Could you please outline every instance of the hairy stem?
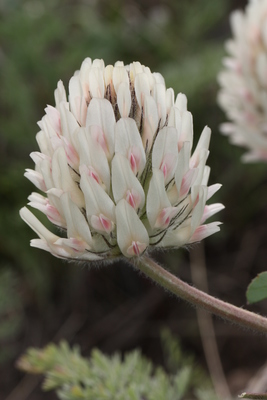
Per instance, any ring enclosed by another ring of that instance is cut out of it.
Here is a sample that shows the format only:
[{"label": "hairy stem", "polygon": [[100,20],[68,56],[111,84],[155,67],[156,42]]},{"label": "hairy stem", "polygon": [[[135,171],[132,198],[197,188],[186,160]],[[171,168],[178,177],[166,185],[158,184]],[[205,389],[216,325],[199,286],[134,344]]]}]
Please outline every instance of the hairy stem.
[{"label": "hairy stem", "polygon": [[135,266],[154,281],[177,296],[189,302],[195,306],[200,307],[216,315],[247,328],[252,329],[267,334],[267,318],[261,316],[252,312],[242,309],[223,301],[209,295],[184,282],[160,266],[148,256],[143,256]]},{"label": "hairy stem", "polygon": [[253,399],[257,400],[256,399],[260,400],[261,398],[262,400],[267,399],[267,393],[247,393],[245,392],[238,396],[240,398]]}]

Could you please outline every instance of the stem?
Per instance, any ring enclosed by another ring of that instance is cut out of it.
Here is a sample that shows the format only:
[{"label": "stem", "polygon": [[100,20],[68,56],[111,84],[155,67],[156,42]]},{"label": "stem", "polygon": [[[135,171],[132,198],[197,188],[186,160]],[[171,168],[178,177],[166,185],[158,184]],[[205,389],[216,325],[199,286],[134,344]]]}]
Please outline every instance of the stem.
[{"label": "stem", "polygon": [[179,297],[189,302],[195,306],[200,307],[216,315],[247,328],[252,329],[267,334],[267,318],[266,318],[254,313],[235,306],[213,297],[184,282],[163,268],[147,256],[143,256],[137,264],[135,264],[137,268],[154,281]]},{"label": "stem", "polygon": [[[217,397],[222,400],[229,399],[232,397],[226,380],[222,365],[218,348],[211,314],[200,308],[197,308],[196,310],[200,335],[204,352],[206,359],[210,375]],[[208,282],[204,246],[204,242],[200,242],[199,245],[194,247],[190,253],[190,263],[192,280],[193,284],[199,288],[199,289],[208,293]]]},{"label": "stem", "polygon": [[240,397],[238,398],[254,399],[267,399],[267,393],[243,393],[237,397]]}]

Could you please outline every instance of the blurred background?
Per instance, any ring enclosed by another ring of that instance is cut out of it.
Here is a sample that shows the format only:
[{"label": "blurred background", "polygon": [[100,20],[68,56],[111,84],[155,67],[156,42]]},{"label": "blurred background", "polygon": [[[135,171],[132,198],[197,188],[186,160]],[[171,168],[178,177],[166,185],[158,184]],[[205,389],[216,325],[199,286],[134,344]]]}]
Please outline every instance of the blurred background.
[{"label": "blurred background", "polygon": [[[193,113],[195,143],[205,125],[209,125],[213,133],[208,163],[211,167],[210,183],[222,183],[223,187],[216,195],[215,201],[222,202],[226,208],[218,217],[223,223],[221,232],[205,240],[204,247],[197,245],[190,258],[188,250],[182,249],[158,255],[157,259],[185,281],[192,283],[190,264],[199,262],[207,273],[210,294],[241,307],[247,307],[245,293],[249,283],[258,273],[267,269],[267,169],[265,164],[241,164],[240,157],[244,151],[229,144],[227,139],[219,133],[219,125],[225,118],[216,103],[218,88],[216,77],[221,67],[221,60],[224,55],[224,41],[230,37],[229,14],[234,8],[243,8],[247,2],[235,0],[179,0],[129,0],[0,0],[0,7],[0,231],[0,399],[56,399],[54,394],[42,392],[34,377],[25,381],[24,374],[15,368],[15,361],[30,346],[40,347],[64,337],[70,344],[79,343],[83,356],[89,356],[92,347],[97,347],[109,354],[119,350],[123,352],[139,347],[145,355],[157,365],[164,365],[160,336],[162,329],[166,327],[179,339],[184,349],[194,354],[198,364],[208,369],[195,309],[165,292],[125,264],[118,263],[111,266],[95,269],[63,262],[44,252],[29,247],[29,241],[36,235],[19,219],[18,210],[27,203],[27,196],[36,189],[23,175],[25,168],[34,168],[29,153],[38,149],[35,138],[38,129],[36,122],[41,119],[47,104],[54,105],[53,93],[58,80],[62,79],[66,87],[70,78],[85,57],[103,58],[106,64],[112,64],[118,60],[126,62],[138,61],[165,76],[166,87],[173,87],[175,92],[184,92],[188,98],[188,108]],[[267,360],[266,338],[214,318],[216,339],[224,372],[232,393],[241,393],[247,383]],[[267,315],[267,300],[248,309]],[[204,342],[210,339],[207,331]]]}]

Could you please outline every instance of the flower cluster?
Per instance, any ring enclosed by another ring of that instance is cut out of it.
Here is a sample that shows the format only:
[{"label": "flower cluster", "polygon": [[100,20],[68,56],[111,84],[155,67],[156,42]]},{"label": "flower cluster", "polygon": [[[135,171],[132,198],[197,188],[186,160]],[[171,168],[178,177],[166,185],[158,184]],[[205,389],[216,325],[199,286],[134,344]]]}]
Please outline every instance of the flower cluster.
[{"label": "flower cluster", "polygon": [[211,130],[206,126],[192,155],[193,133],[192,115],[187,109],[187,97],[180,93],[175,100],[173,89],[166,89],[163,77],[158,73],[151,73],[150,69],[136,62],[126,66],[121,62],[105,67],[103,60],[86,58],[69,82],[69,95],[68,102],[63,84],[59,81],[55,94],[55,107],[49,106],[45,109],[46,114],[38,124],[40,129],[36,137],[41,152],[30,153],[35,165],[35,170],[27,169],[25,175],[40,190],[46,194],[32,193],[29,197],[29,205],[43,212],[52,223],[62,229],[62,236],[53,235],[25,206],[20,212],[23,219],[40,237],[31,241],[31,245],[48,251],[60,258],[80,260],[96,260],[111,259],[123,255],[127,257],[141,256],[145,251],[160,247],[177,247],[203,239],[219,230],[218,222],[204,224],[208,218],[223,208],[221,204],[206,205],[206,201],[222,186],[218,184],[207,187],[210,168],[206,165]]},{"label": "flower cluster", "polygon": [[237,145],[244,146],[250,150],[244,155],[243,160],[246,161],[263,160],[267,161],[267,50],[267,0],[250,0],[245,12],[239,11],[235,11],[231,16],[230,21],[233,34],[233,39],[226,42],[226,49],[229,54],[223,61],[225,69],[219,75],[219,81],[221,88],[218,98],[219,104],[226,113],[227,117],[231,122],[222,124],[221,129],[222,133],[229,135],[231,142]]}]

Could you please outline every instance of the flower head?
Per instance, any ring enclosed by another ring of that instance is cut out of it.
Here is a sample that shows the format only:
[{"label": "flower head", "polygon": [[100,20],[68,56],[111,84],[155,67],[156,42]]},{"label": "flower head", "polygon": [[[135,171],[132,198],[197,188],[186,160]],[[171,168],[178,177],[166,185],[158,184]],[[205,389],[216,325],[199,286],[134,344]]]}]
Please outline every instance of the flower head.
[{"label": "flower head", "polygon": [[237,145],[244,146],[250,150],[243,157],[244,161],[267,160],[267,76],[266,72],[267,68],[267,0],[250,0],[245,12],[239,11],[232,12],[230,22],[234,38],[226,43],[226,49],[229,55],[223,61],[224,65],[224,69],[219,75],[219,81],[221,88],[218,98],[219,103],[225,112],[228,118],[231,122],[222,124],[221,129],[222,133],[229,135],[231,142]]},{"label": "flower head", "polygon": [[59,81],[55,94],[55,107],[47,106],[45,115],[38,124],[40,129],[36,137],[41,152],[30,153],[35,165],[35,170],[27,170],[25,175],[44,195],[33,193],[29,196],[29,205],[43,212],[51,222],[65,233],[61,236],[53,235],[25,206],[21,211],[21,216],[40,237],[31,241],[31,245],[48,251],[57,257],[80,260],[103,260],[120,256],[133,257],[142,255],[146,250],[161,247],[177,247],[203,239],[219,230],[218,222],[205,224],[206,219],[223,208],[221,204],[206,205],[206,201],[221,187],[217,184],[207,187],[210,169],[206,164],[211,130],[206,126],[192,155],[193,133],[192,115],[187,109],[187,99],[181,92],[174,101],[174,90],[166,89],[163,77],[137,62],[126,66],[121,62],[105,67],[104,62],[87,58],[69,81],[69,102],[63,84]]}]

